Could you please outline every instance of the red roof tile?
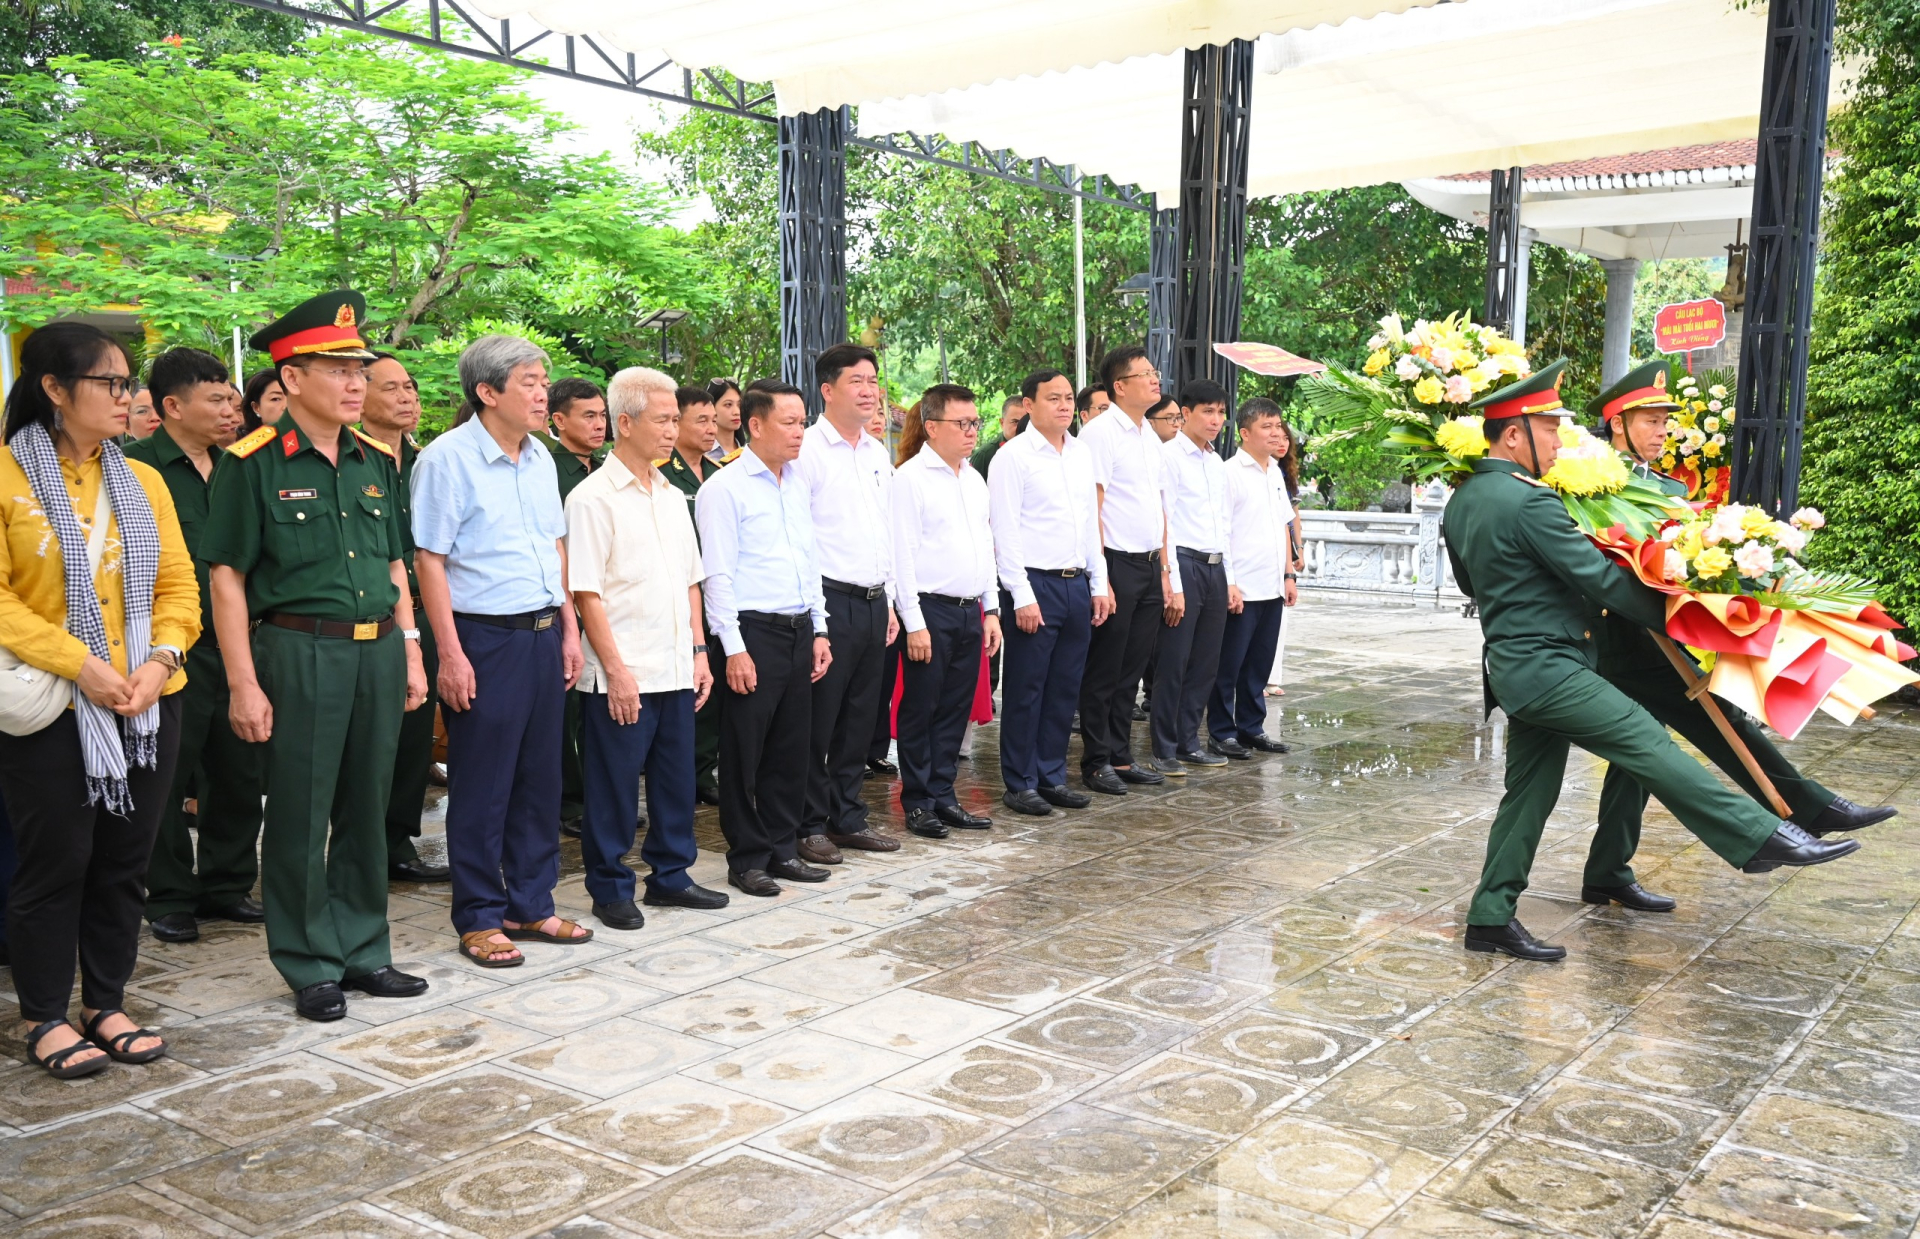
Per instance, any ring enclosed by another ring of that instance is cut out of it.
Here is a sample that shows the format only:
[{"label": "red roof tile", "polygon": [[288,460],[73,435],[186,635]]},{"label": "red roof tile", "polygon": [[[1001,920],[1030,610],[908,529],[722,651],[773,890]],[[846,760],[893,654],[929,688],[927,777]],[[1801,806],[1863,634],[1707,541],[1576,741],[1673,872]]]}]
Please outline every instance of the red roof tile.
[{"label": "red roof tile", "polygon": [[[1622,175],[1744,166],[1755,162],[1757,139],[1738,139],[1666,149],[1547,164],[1526,166],[1523,173],[1527,179],[1559,177]],[[1487,181],[1491,177],[1485,170],[1449,176],[1441,179],[1461,181]]]}]

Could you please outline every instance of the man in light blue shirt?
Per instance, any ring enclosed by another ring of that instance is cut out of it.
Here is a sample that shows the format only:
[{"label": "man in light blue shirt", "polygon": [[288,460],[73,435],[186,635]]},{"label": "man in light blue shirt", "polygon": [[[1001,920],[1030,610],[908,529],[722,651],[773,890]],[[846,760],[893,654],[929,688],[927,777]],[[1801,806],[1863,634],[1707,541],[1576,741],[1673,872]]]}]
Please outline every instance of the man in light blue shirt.
[{"label": "man in light blue shirt", "polygon": [[781,890],[775,878],[804,882],[824,882],[830,873],[803,862],[796,850],[807,784],[812,686],[831,664],[826,608],[816,559],[809,494],[792,469],[806,431],[804,398],[793,386],[762,379],[750,386],[741,403],[750,442],[735,462],[702,485],[696,500],[708,620],[726,655],[724,677],[720,677],[720,821],[728,844],[729,883],[751,896],[776,896]]},{"label": "man in light blue shirt", "polygon": [[412,520],[421,598],[440,650],[438,683],[448,734],[448,852],[453,881],[452,918],[467,957],[483,967],[511,967],[524,961],[513,940],[584,943],[592,931],[555,916],[552,892],[557,882],[561,736],[565,693],[579,677],[583,664],[574,612],[565,584],[565,525],[553,460],[531,433],[546,424],[546,359],[539,347],[516,337],[495,334],[475,341],[459,357],[459,375],[467,403],[459,423],[420,452],[411,484]]}]

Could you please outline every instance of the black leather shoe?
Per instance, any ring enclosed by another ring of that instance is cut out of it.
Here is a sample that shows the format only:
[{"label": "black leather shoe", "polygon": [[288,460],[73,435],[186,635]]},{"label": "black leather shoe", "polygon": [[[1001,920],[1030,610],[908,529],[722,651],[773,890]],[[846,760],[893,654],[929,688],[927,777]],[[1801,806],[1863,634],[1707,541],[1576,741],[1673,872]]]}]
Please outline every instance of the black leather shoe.
[{"label": "black leather shoe", "polygon": [[1102,766],[1095,769],[1082,772],[1082,785],[1091,791],[1112,795],[1127,795],[1127,787],[1118,774],[1111,766]]},{"label": "black leather shoe", "polygon": [[813,883],[827,882],[831,875],[825,868],[817,868],[801,860],[796,859],[777,859],[770,864],[767,872],[774,878],[790,881]]},{"label": "black leather shoe", "polygon": [[374,997],[391,998],[413,997],[425,993],[429,983],[423,978],[404,973],[389,965],[360,976],[345,978],[339,984],[340,988],[362,992]]},{"label": "black leather shoe", "polygon": [[341,1019],[346,1014],[346,1000],[339,984],[333,981],[323,981],[296,991],[295,996],[296,1012],[304,1018],[318,1022],[328,1022]]},{"label": "black leather shoe", "polygon": [[592,914],[610,928],[617,930],[637,930],[644,927],[644,915],[631,898],[617,903],[607,904],[593,903]]},{"label": "black leather shoe", "polygon": [[1052,812],[1052,807],[1035,791],[1030,789],[1018,790],[1008,789],[1003,795],[1003,804],[1019,813],[1034,816],[1049,816]]},{"label": "black leather shoe", "polygon": [[199,936],[197,920],[192,914],[183,912],[165,914],[150,921],[150,926],[155,937],[164,942],[180,943],[196,941]]},{"label": "black leather shoe", "polygon": [[1854,803],[1843,797],[1837,796],[1805,830],[1817,839],[1834,832],[1856,830],[1888,819],[1896,815],[1898,810],[1889,806],[1868,808]]},{"label": "black leather shoe", "polygon": [[1290,751],[1290,746],[1283,742],[1262,734],[1253,738],[1240,742],[1243,748],[1249,751],[1255,751],[1271,753],[1285,753]]},{"label": "black leather shoe", "polygon": [[423,883],[449,882],[451,878],[451,867],[431,864],[418,859],[390,864],[389,869],[389,881],[401,881]]},{"label": "black leather shoe", "polygon": [[703,780],[696,783],[696,799],[698,803],[714,806],[718,806],[720,802],[719,791],[717,782]]},{"label": "black leather shoe", "polygon": [[1465,933],[1464,945],[1468,951],[1486,953],[1504,953],[1516,958],[1537,962],[1555,962],[1565,958],[1566,948],[1548,945],[1535,940],[1516,917],[1505,926],[1468,926]]},{"label": "black leather shoe", "polygon": [[1130,717],[1133,722],[1147,721],[1150,717],[1150,710],[1145,706],[1140,704],[1136,704],[1132,707]]},{"label": "black leather shoe", "polygon": [[1057,807],[1078,809],[1088,807],[1091,803],[1091,797],[1083,793],[1074,791],[1062,783],[1061,785],[1043,786],[1037,789],[1038,795],[1048,803]]},{"label": "black leather shoe", "polygon": [[1237,760],[1251,760],[1252,752],[1231,737],[1220,739],[1210,739],[1206,750],[1215,755]]},{"label": "black leather shoe", "polygon": [[1134,785],[1163,785],[1166,780],[1164,775],[1143,765],[1135,765],[1130,767],[1112,769],[1114,773],[1123,783]]},{"label": "black leather shoe", "polygon": [[1227,757],[1197,750],[1183,750],[1176,752],[1175,758],[1181,763],[1189,765],[1214,767],[1228,765]]},{"label": "black leather shoe", "polygon": [[988,816],[972,814],[956,804],[937,806],[935,812],[938,818],[951,829],[984,830],[991,828],[993,820]]},{"label": "black leather shoe", "polygon": [[704,910],[714,910],[730,905],[730,897],[724,893],[694,884],[685,888],[670,890],[648,887],[642,901],[649,906],[677,907]]},{"label": "black leather shoe", "polygon": [[254,924],[265,922],[265,914],[263,906],[252,898],[244,896],[233,904],[223,908],[203,910],[198,915],[200,919],[226,920],[237,923]]},{"label": "black leather shoe", "polygon": [[760,897],[777,897],[781,892],[779,885],[769,877],[766,871],[758,869],[752,869],[736,873],[729,873],[728,883],[747,894]]},{"label": "black leather shoe", "polygon": [[582,828],[582,816],[577,815],[561,819],[559,830],[562,835],[574,838],[581,838]]},{"label": "black leather shoe", "polygon": [[883,758],[875,761],[869,761],[863,778],[892,778],[898,776],[899,772],[897,765]]},{"label": "black leather shoe", "polygon": [[901,845],[899,840],[866,826],[856,832],[842,833],[829,832],[825,837],[836,847],[845,850],[880,852],[898,851]]},{"label": "black leather shoe", "polygon": [[939,817],[936,812],[923,808],[915,808],[908,813],[906,824],[908,831],[916,836],[933,839],[944,839],[949,837],[950,833],[949,827]]},{"label": "black leather shoe", "polygon": [[1748,874],[1766,873],[1783,866],[1804,867],[1835,860],[1859,850],[1860,844],[1852,839],[1828,843],[1809,834],[1793,823],[1783,821],[1778,830],[1763,843],[1757,853],[1741,869]]},{"label": "black leather shoe", "polygon": [[1615,902],[1633,910],[1664,913],[1674,911],[1678,902],[1671,897],[1660,895],[1647,891],[1635,881],[1622,886],[1606,887],[1582,886],[1581,899],[1588,904],[1607,905]]}]

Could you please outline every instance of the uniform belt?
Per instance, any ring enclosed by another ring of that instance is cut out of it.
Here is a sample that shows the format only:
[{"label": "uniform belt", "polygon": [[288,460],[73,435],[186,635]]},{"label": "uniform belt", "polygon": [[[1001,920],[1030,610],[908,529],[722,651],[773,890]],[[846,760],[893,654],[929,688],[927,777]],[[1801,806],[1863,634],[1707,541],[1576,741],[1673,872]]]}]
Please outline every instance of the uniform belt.
[{"label": "uniform belt", "polygon": [[1176,547],[1178,554],[1193,557],[1209,565],[1221,564],[1224,557],[1222,553],[1208,552],[1186,547]]},{"label": "uniform belt", "polygon": [[1131,552],[1108,548],[1104,552],[1109,558],[1137,564],[1150,565],[1158,561],[1161,553],[1157,550],[1152,550],[1145,552]]},{"label": "uniform belt", "polygon": [[861,598],[872,600],[883,597],[886,591],[884,585],[860,585],[823,577],[822,584],[824,588]]},{"label": "uniform belt", "polygon": [[1043,568],[1029,567],[1025,570],[1030,573],[1037,573],[1045,576],[1072,579],[1086,574],[1086,570],[1080,567],[1062,568]]},{"label": "uniform belt", "polygon": [[391,615],[373,621],[355,622],[334,621],[276,612],[264,616],[262,621],[274,626],[327,638],[349,639],[359,641],[379,639],[394,630],[395,625]]},{"label": "uniform belt", "polygon": [[779,628],[798,629],[804,627],[811,627],[811,614],[807,612],[789,614],[785,613],[773,613],[750,610],[739,611],[738,618],[742,621],[752,621]]},{"label": "uniform belt", "polygon": [[454,612],[455,618],[501,628],[536,631],[543,631],[552,627],[559,613],[559,608],[550,607],[513,615],[483,615],[470,613]]},{"label": "uniform belt", "polygon": [[952,596],[934,593],[920,593],[920,597],[924,602],[928,601],[942,603],[962,607],[977,606],[980,602],[980,597],[964,597]]}]

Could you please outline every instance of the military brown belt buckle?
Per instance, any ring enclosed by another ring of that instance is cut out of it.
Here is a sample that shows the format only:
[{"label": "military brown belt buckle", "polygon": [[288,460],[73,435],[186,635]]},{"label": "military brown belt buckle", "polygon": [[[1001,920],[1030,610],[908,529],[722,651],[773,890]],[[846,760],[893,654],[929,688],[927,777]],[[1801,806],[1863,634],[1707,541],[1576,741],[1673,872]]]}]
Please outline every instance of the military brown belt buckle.
[{"label": "military brown belt buckle", "polygon": [[356,641],[375,640],[379,634],[379,622],[375,622],[360,622],[353,625],[352,639]]},{"label": "military brown belt buckle", "polygon": [[534,622],[534,631],[544,631],[550,628],[554,621],[554,615],[551,613],[538,617]]}]

